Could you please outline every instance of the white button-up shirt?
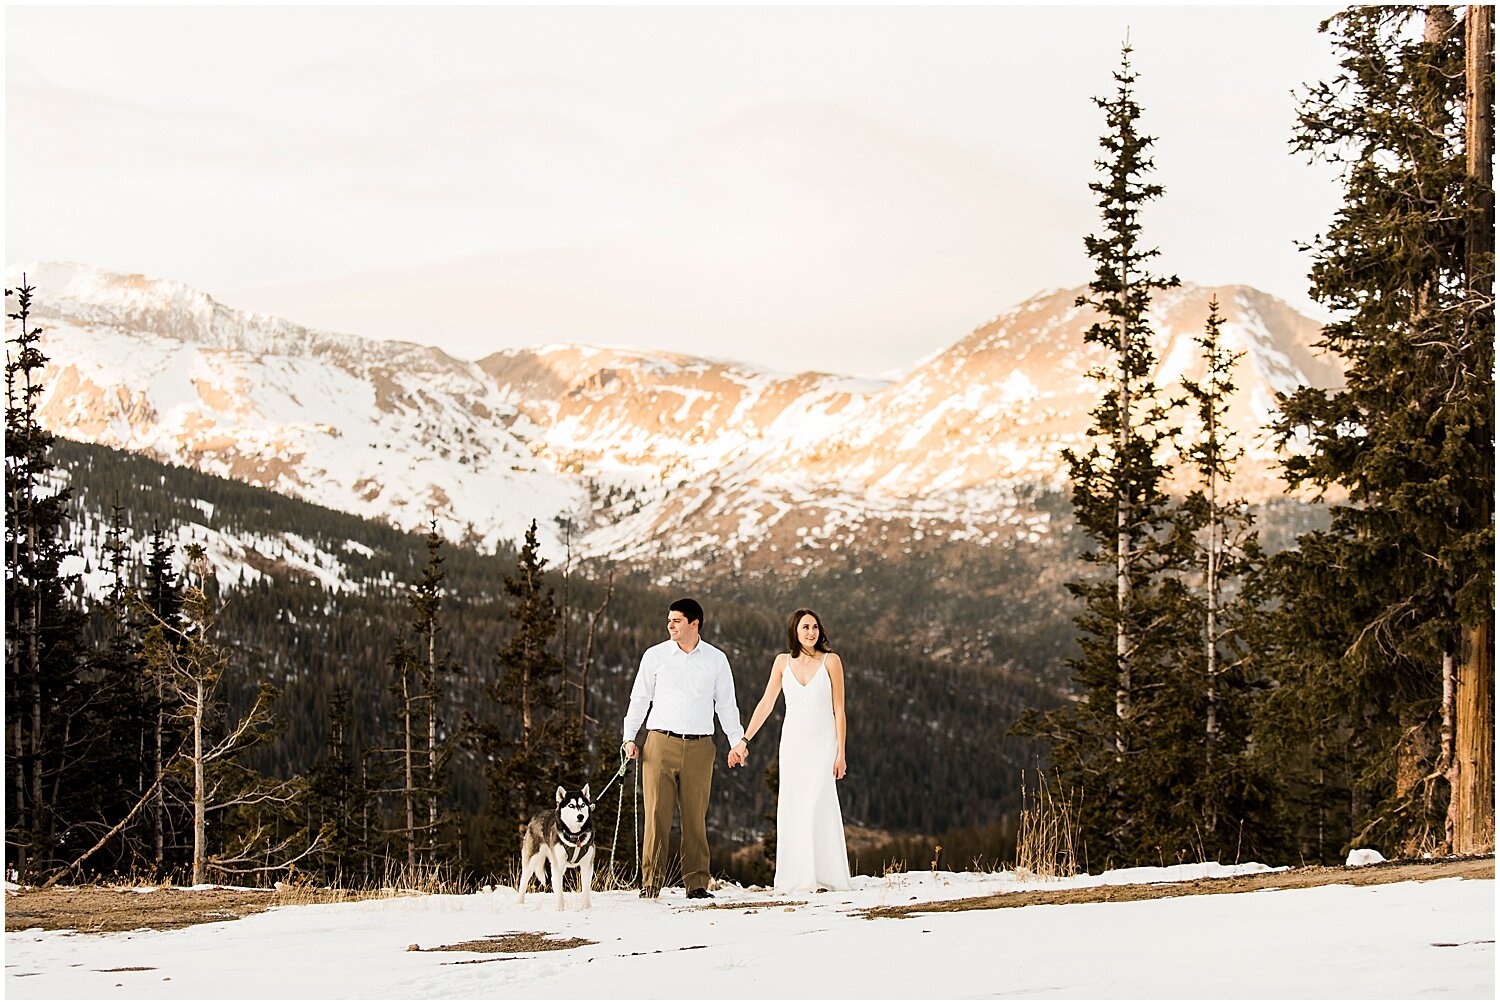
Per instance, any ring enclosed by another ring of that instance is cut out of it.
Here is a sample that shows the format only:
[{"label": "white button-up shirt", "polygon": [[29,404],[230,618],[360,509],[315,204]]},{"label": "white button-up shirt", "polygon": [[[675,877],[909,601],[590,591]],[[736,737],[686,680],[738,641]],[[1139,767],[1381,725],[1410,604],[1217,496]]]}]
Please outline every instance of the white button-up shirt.
[{"label": "white button-up shirt", "polygon": [[717,716],[732,748],[744,735],[738,710],[729,662],[723,652],[700,638],[692,652],[684,652],[676,641],[669,639],[648,649],[643,655],[623,725],[624,741],[634,742],[641,726],[689,735],[712,735],[713,719]]}]

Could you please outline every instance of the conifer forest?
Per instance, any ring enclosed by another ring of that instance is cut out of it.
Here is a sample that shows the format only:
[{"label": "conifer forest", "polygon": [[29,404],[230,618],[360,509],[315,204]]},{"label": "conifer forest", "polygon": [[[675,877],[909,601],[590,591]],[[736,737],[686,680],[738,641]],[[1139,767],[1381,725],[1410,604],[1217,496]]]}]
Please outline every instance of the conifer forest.
[{"label": "conifer forest", "polygon": [[[1306,220],[1309,294],[1330,313],[1320,346],[1343,361],[1342,387],[1298,389],[1275,403],[1282,499],[1250,506],[1233,488],[1246,443],[1225,422],[1235,363],[1217,301],[1205,305],[1198,345],[1205,375],[1176,399],[1155,384],[1150,304],[1180,281],[1162,270],[1144,210],[1173,196],[1158,180],[1137,81],[1151,74],[1126,44],[1098,108],[1097,227],[1079,236],[1095,269],[1081,303],[1101,319],[1074,337],[1107,353],[1085,445],[1064,452],[1068,490],[1037,494],[1053,532],[999,543],[930,537],[905,558],[847,546],[790,575],[542,553],[537,527],[492,551],[316,506],[256,486],[49,433],[39,415],[47,356],[29,285],[7,290],[5,476],[6,874],[29,885],[111,878],[262,885],[293,878],[363,888],[435,877],[461,884],[504,882],[518,870],[520,829],[560,785],[592,787],[601,869],[632,883],[641,823],[636,775],[620,763],[620,726],[642,651],[662,640],[668,603],[691,594],[708,610],[703,635],[728,654],[746,719],[786,638],[785,611],[828,597],[830,638],[848,666],[849,774],[839,787],[856,870],[876,874],[894,860],[946,856],[945,867],[1015,861],[1017,820],[1041,795],[1072,808],[1082,868],[1189,862],[1340,863],[1351,848],[1380,847],[1389,858],[1492,853],[1494,846],[1494,8],[1472,6],[1352,7],[1323,25],[1340,71],[1297,92],[1293,150],[1338,172],[1342,201],[1332,219]],[[726,770],[722,735],[709,817],[715,872],[764,883],[776,806],[774,743],[743,769]],[[342,570],[336,580],[310,574],[271,544],[232,576],[209,560],[211,537],[275,543],[293,534]]]}]

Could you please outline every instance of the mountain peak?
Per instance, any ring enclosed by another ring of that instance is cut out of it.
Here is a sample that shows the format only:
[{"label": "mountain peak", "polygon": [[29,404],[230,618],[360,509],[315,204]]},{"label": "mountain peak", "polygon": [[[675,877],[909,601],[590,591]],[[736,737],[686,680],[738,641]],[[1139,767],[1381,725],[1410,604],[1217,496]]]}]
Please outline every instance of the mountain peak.
[{"label": "mountain peak", "polygon": [[[445,535],[485,543],[517,539],[534,517],[555,546],[557,520],[572,520],[577,551],[620,556],[729,555],[736,561],[778,561],[812,541],[825,548],[926,535],[983,539],[1045,532],[1045,514],[1030,513],[1022,500],[1067,480],[1059,451],[1082,442],[1099,389],[1088,373],[1110,359],[1081,337],[1096,315],[1075,303],[1083,288],[1046,290],[1007,310],[891,383],[818,373],[788,373],[686,354],[581,344],[555,344],[495,353],[474,364],[455,360],[435,349],[320,332],[225,306],[182,284],[64,264],[26,266],[50,363],[42,421],[61,435],[138,451],[414,530],[436,516]],[[1277,299],[1246,286],[1185,286],[1159,295],[1151,309],[1160,385],[1167,389],[1202,366],[1194,338],[1203,329],[1209,296],[1219,296],[1226,343],[1242,353],[1229,420],[1247,450],[1243,482],[1251,496],[1279,491],[1261,431],[1280,394],[1304,383],[1331,387],[1339,381],[1337,361],[1313,352],[1320,328]]]}]

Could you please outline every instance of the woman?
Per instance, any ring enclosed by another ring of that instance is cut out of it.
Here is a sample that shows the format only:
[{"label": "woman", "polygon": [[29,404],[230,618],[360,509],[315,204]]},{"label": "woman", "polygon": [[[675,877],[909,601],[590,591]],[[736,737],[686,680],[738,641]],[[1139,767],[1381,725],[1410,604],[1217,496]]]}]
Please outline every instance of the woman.
[{"label": "woman", "polygon": [[777,822],[775,889],[779,892],[849,889],[850,879],[841,813],[835,782],[846,774],[843,664],[839,656],[832,651],[820,619],[811,609],[794,610],[788,621],[789,652],[776,656],[764,695],[754,711],[746,732],[747,742],[755,736],[772,711],[779,693],[786,697],[786,714],[781,733]]}]

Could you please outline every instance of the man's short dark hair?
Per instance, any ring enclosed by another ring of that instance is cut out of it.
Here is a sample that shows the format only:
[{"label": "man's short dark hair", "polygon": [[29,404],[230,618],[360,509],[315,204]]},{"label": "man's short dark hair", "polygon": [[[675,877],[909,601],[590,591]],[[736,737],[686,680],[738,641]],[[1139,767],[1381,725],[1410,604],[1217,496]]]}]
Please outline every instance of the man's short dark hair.
[{"label": "man's short dark hair", "polygon": [[704,617],[703,607],[695,600],[690,598],[683,598],[672,603],[669,608],[669,612],[674,611],[682,613],[690,623],[697,622],[701,628]]}]

